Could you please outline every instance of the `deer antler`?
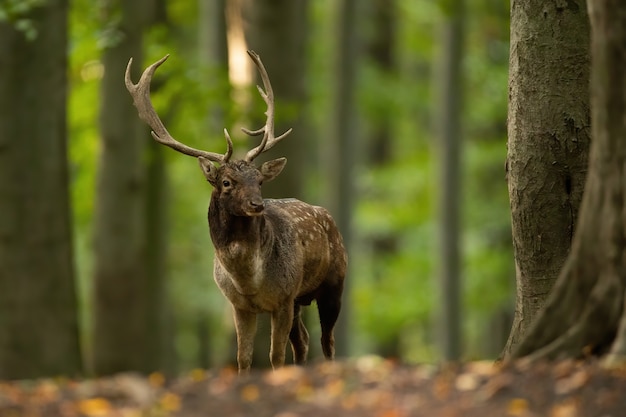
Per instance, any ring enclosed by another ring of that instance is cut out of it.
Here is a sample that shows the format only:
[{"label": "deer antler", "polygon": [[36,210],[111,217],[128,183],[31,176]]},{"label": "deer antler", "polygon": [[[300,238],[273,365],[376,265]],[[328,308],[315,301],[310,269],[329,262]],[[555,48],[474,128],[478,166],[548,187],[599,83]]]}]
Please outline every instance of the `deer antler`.
[{"label": "deer antler", "polygon": [[131,67],[133,59],[131,57],[128,63],[125,74],[125,83],[126,87],[133,99],[134,104],[138,111],[139,117],[152,128],[151,134],[156,141],[186,155],[197,157],[201,156],[215,162],[222,164],[226,163],[230,159],[233,149],[232,140],[225,129],[225,136],[227,143],[227,150],[225,154],[220,154],[196,149],[179,142],[173,138],[167,130],[157,114],[151,102],[150,93],[150,85],[153,74],[160,65],[168,59],[169,55],[167,55],[146,68],[137,84],[133,83],[130,76]]},{"label": "deer antler", "polygon": [[263,138],[260,145],[248,151],[244,159],[249,162],[253,160],[262,153],[270,149],[277,143],[291,133],[291,128],[281,135],[277,137],[274,136],[274,96],[272,87],[266,70],[258,54],[251,50],[246,51],[259,70],[265,90],[257,85],[257,88],[261,96],[267,105],[267,110],[265,113],[267,117],[265,125],[259,129],[253,131],[242,127],[242,131],[251,136],[257,136],[263,133]]}]

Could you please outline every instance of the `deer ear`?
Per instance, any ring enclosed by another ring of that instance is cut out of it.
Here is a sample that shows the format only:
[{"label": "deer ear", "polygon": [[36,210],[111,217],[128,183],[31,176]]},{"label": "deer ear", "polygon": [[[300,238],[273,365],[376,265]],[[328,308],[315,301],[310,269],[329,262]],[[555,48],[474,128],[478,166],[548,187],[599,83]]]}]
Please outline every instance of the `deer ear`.
[{"label": "deer ear", "polygon": [[217,181],[217,169],[210,160],[204,157],[200,156],[198,158],[199,164],[201,168],[204,175],[208,182],[215,186]]},{"label": "deer ear", "polygon": [[287,162],[286,158],[279,158],[272,160],[268,161],[262,164],[260,168],[260,171],[263,176],[264,181],[270,181],[280,174]]}]

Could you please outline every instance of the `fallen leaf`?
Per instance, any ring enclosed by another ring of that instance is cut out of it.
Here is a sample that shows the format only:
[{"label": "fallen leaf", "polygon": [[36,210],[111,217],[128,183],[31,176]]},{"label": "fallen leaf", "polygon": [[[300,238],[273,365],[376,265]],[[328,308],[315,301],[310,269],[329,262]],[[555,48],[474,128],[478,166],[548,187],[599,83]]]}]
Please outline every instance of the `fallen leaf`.
[{"label": "fallen leaf", "polygon": [[181,405],[181,401],[179,396],[175,394],[170,392],[166,392],[166,393],[162,395],[159,402],[162,409],[166,411],[173,412],[179,410]]},{"label": "fallen leaf", "polygon": [[472,373],[468,372],[461,374],[456,378],[455,382],[455,386],[458,391],[471,391],[476,389],[480,384],[480,379],[479,375]]},{"label": "fallen leaf", "polygon": [[141,409],[132,407],[124,407],[116,410],[117,412],[116,417],[117,417],[118,414],[120,417],[144,417],[145,415],[143,411]]},{"label": "fallen leaf", "polygon": [[343,380],[339,379],[332,379],[325,385],[324,390],[327,395],[331,397],[335,398],[339,396],[343,393],[345,387],[345,383]]},{"label": "fallen leaf", "polygon": [[205,370],[198,368],[194,368],[190,373],[190,375],[191,379],[195,382],[200,382],[206,379],[207,378],[207,374]]},{"label": "fallen leaf", "polygon": [[341,404],[342,408],[346,410],[352,410],[356,408],[359,404],[359,401],[357,396],[354,392],[342,399]]},{"label": "fallen leaf", "polygon": [[268,373],[265,377],[265,380],[268,384],[276,386],[294,382],[300,380],[304,376],[305,372],[303,367],[297,366],[285,366]]},{"label": "fallen leaf", "polygon": [[550,417],[579,417],[578,408],[575,402],[571,401],[566,402],[562,403],[553,406],[550,412]]},{"label": "fallen leaf", "polygon": [[572,359],[564,359],[554,365],[552,371],[555,378],[563,378],[571,374],[575,369],[577,365],[576,361]]},{"label": "fallen leaf", "polygon": [[432,386],[434,396],[439,400],[446,400],[449,396],[451,392],[451,383],[450,378],[444,375],[437,375],[433,382],[433,388]]},{"label": "fallen leaf", "polygon": [[50,402],[55,400],[58,396],[59,388],[57,384],[50,380],[44,380],[39,383],[35,389],[35,394],[38,400],[42,402]]},{"label": "fallen leaf", "polygon": [[403,417],[407,414],[402,411],[397,409],[392,409],[384,411],[377,415],[379,417]]},{"label": "fallen leaf", "polygon": [[165,378],[163,374],[159,372],[153,372],[148,376],[148,380],[151,386],[157,388],[159,388],[163,386],[165,382]]},{"label": "fallen leaf", "polygon": [[287,411],[285,412],[281,412],[275,415],[274,417],[300,417],[300,415],[293,412]]},{"label": "fallen leaf", "polygon": [[522,398],[513,398],[509,403],[507,409],[507,414],[511,416],[523,416],[527,412],[529,408],[528,401]]},{"label": "fallen leaf", "polygon": [[258,400],[260,396],[260,392],[258,387],[256,385],[248,384],[242,388],[240,395],[242,399],[243,400],[247,402],[254,402]]},{"label": "fallen leaf", "polygon": [[315,391],[314,389],[309,382],[305,382],[298,384],[298,385],[296,389],[296,396],[299,401],[304,402],[305,402],[311,399]]},{"label": "fallen leaf", "polygon": [[465,371],[482,376],[489,376],[493,375],[497,373],[502,370],[502,365],[489,360],[470,362],[466,364]]},{"label": "fallen leaf", "polygon": [[111,410],[111,404],[106,399],[102,398],[93,398],[89,399],[83,400],[78,403],[78,408],[81,413],[87,416],[91,417],[95,417],[104,416],[108,415]]},{"label": "fallen leaf", "polygon": [[585,370],[579,370],[572,375],[568,377],[560,379],[555,382],[555,393],[560,395],[564,395],[581,388],[589,381],[591,377],[589,373]]}]

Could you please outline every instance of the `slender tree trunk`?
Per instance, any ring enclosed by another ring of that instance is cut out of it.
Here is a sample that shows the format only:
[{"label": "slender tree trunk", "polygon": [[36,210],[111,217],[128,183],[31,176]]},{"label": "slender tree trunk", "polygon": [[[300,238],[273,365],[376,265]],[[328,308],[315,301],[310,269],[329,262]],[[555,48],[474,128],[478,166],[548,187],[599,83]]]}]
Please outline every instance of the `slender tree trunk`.
[{"label": "slender tree trunk", "polygon": [[[308,21],[308,0],[255,0],[247,3],[246,15],[249,21],[249,29],[246,34],[248,45],[260,55],[270,78],[275,95],[276,119],[275,134],[281,134],[289,128],[293,128],[292,134],[272,150],[263,155],[258,161],[281,157],[286,157],[288,161],[287,167],[281,175],[271,182],[263,185],[264,198],[280,198],[291,197],[306,200],[304,177],[309,166],[305,151],[308,147],[305,78],[307,51],[306,45]],[[258,316],[259,324],[255,345],[253,365],[269,367],[270,324],[268,315]],[[260,112],[252,116],[254,120],[264,120]],[[254,146],[261,139],[253,138]]]},{"label": "slender tree trunk", "polygon": [[[165,147],[149,139],[142,160],[145,178],[145,205],[144,209],[145,235],[145,259],[146,277],[143,292],[146,300],[143,314],[145,318],[145,347],[144,370],[148,372],[157,370],[173,376],[176,372],[173,320],[172,308],[168,294],[168,266],[169,196],[169,177],[164,155]],[[168,23],[166,0],[144,0],[144,6],[142,23],[144,27],[160,23],[164,25]],[[143,125],[143,137],[150,138],[150,129]]]},{"label": "slender tree trunk", "polygon": [[68,180],[66,111],[67,71],[67,25],[68,3],[64,0],[50,0],[32,9],[25,17],[32,20],[37,38],[28,41],[24,34],[5,22],[0,23],[0,148],[0,378],[29,378],[58,375],[77,375],[82,369],[78,335],[78,317],[73,262]]},{"label": "slender tree trunk", "polygon": [[532,359],[553,358],[561,356],[576,357],[591,353],[604,353],[613,344],[608,363],[624,362],[625,318],[620,319],[624,311],[624,297],[626,286],[626,151],[624,115],[626,111],[626,80],[623,72],[626,65],[626,4],[619,0],[601,0],[588,2],[592,31],[591,100],[593,137],[589,161],[589,172],[571,251],[545,306],[540,312],[520,344],[513,352],[512,357],[528,356]]},{"label": "slender tree trunk", "polygon": [[459,360],[462,354],[461,317],[460,237],[461,231],[460,221],[461,195],[461,110],[463,85],[462,78],[464,15],[464,0],[446,1],[444,22],[442,24],[442,48],[439,67],[437,72],[439,77],[439,110],[436,121],[441,171],[440,176],[440,201],[439,205],[440,219],[440,299],[441,311],[440,342],[443,359],[448,361]]},{"label": "slender tree trunk", "polygon": [[[209,85],[216,85],[216,83],[223,85],[224,101],[230,96],[230,88],[228,76],[228,54],[226,9],[228,0],[198,0],[199,11],[198,32],[198,56],[203,72],[209,75],[204,81]],[[212,352],[211,333],[212,335],[210,310],[206,308],[198,311],[196,316],[197,326],[197,334],[199,347],[198,358],[198,365],[202,368],[207,368],[213,365],[210,360],[215,356]],[[220,132],[227,126],[223,103],[219,105],[215,103],[206,113],[206,130],[212,134]],[[233,360],[235,357],[236,349],[233,349]]]},{"label": "slender tree trunk", "polygon": [[547,2],[539,0],[512,0],[511,5],[511,36],[509,82],[508,150],[507,161],[509,194],[511,205],[513,242],[516,267],[517,296],[514,323],[504,352],[505,356],[514,349],[543,305],[568,254],[580,205],[587,168],[590,129],[588,88],[589,72],[589,24],[584,0]]},{"label": "slender tree trunk", "polygon": [[[142,296],[145,297],[145,311],[141,313],[145,318],[145,371],[163,370],[170,374],[175,373],[172,355],[173,349],[172,345],[173,333],[170,312],[171,308],[167,294],[168,268],[167,262],[168,246],[168,211],[169,184],[166,166],[163,153],[165,147],[153,141],[147,146],[145,169],[146,180],[145,199],[145,210],[144,219],[145,223],[146,255],[145,259],[146,277]],[[144,128],[144,137],[149,137],[149,132]]]},{"label": "slender tree trunk", "polygon": [[[335,77],[333,88],[333,100],[330,137],[330,151],[326,159],[328,176],[324,178],[331,186],[332,200],[329,209],[335,218],[342,235],[350,258],[352,250],[353,229],[352,220],[355,196],[354,179],[358,145],[357,138],[356,84],[360,55],[360,41],[357,36],[357,29],[361,14],[358,0],[341,0],[338,5],[339,10],[337,25],[337,46],[334,53]],[[351,308],[350,304],[351,284],[349,264],[347,278],[345,282],[342,309],[336,328],[336,356],[347,356],[350,350],[349,343],[349,332]]]},{"label": "slender tree trunk", "polygon": [[123,84],[123,75],[129,58],[134,57],[134,79],[138,78],[142,60],[143,1],[121,1],[112,3],[110,12],[119,11],[122,20],[116,29],[119,36],[109,39],[113,44],[104,50],[103,61],[105,71],[101,87],[100,129],[101,135],[101,152],[98,166],[95,223],[94,305],[95,309],[94,342],[94,370],[98,375],[130,370],[147,371],[149,361],[147,356],[148,342],[146,308],[147,295],[145,291],[147,275],[146,265],[145,178],[144,156],[148,137],[132,105],[132,101]]}]

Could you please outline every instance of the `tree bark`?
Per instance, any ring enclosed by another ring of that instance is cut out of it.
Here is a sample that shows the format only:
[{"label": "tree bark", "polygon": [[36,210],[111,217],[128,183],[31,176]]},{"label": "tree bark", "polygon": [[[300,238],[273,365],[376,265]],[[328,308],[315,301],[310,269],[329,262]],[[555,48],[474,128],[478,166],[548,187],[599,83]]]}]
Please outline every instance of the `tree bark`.
[{"label": "tree bark", "polygon": [[619,325],[624,309],[624,297],[626,286],[626,206],[625,202],[626,160],[626,126],[623,121],[626,110],[626,82],[623,71],[626,65],[626,4],[618,0],[589,1],[588,7],[592,30],[591,100],[593,137],[589,161],[589,172],[571,251],[545,306],[512,356],[517,357],[528,356],[532,359],[554,358],[561,356],[576,357],[591,353],[605,353],[613,343],[611,353],[606,360],[610,363],[624,362],[624,344],[626,340],[625,317]]},{"label": "tree bark", "polygon": [[25,17],[32,20],[36,35],[35,40],[27,40],[24,34],[7,23],[0,23],[0,151],[0,378],[30,378],[59,375],[78,375],[82,369],[78,332],[78,316],[74,275],[68,177],[66,113],[67,69],[67,23],[68,5],[66,0],[50,0],[30,10]]},{"label": "tree bark", "polygon": [[144,13],[141,1],[120,1],[112,3],[112,10],[120,11],[121,20],[114,36],[109,40],[112,44],[105,49],[103,59],[105,71],[101,86],[100,130],[101,134],[101,150],[97,176],[97,188],[94,236],[95,255],[94,266],[94,371],[98,374],[108,374],[127,370],[149,371],[147,323],[147,295],[145,291],[147,285],[145,211],[146,192],[144,155],[148,138],[145,128],[132,105],[132,101],[124,86],[123,75],[129,58],[134,57],[133,77],[138,80],[142,59],[142,36]]},{"label": "tree bark", "polygon": [[581,0],[556,1],[526,0],[513,0],[511,4],[511,34],[509,84],[508,149],[507,161],[509,194],[511,207],[513,242],[516,267],[517,296],[514,323],[503,355],[512,353],[545,301],[569,252],[584,186],[587,169],[590,128],[589,115],[589,26],[585,3]]}]

